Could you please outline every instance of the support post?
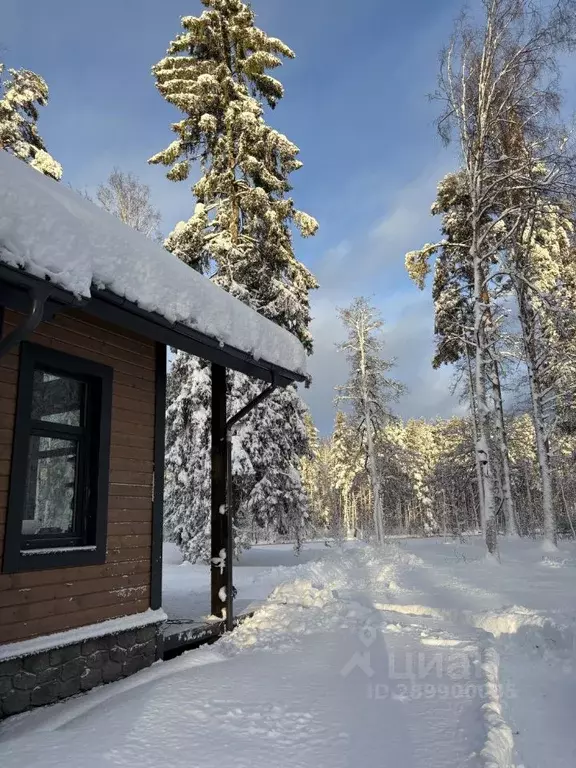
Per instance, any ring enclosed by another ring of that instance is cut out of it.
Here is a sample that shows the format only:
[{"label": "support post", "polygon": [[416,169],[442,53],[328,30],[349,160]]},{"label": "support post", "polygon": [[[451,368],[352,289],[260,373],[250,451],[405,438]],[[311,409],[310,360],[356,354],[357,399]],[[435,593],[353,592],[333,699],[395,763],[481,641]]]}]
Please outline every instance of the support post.
[{"label": "support post", "polygon": [[151,590],[150,607],[154,610],[161,608],[162,604],[162,566],[163,532],[165,456],[165,428],[167,361],[166,346],[160,343],[156,343],[155,402],[154,461],[152,539],[151,572]]},{"label": "support post", "polygon": [[231,433],[228,428],[226,431],[226,464],[227,486],[226,518],[227,530],[226,569],[225,568],[226,584],[226,631],[232,631],[234,627],[234,605],[233,568],[234,544],[233,519],[233,495],[232,472],[232,444]]},{"label": "support post", "polygon": [[234,550],[233,527],[232,467],[232,430],[235,425],[275,391],[277,385],[273,377],[271,386],[264,390],[227,421],[226,392],[226,369],[216,364],[212,364],[211,487],[211,614],[220,618],[226,617],[226,630],[231,631],[234,626],[233,599],[233,560]]},{"label": "support post", "polygon": [[232,564],[227,555],[229,548],[229,531],[227,507],[227,456],[226,425],[226,370],[223,366],[212,364],[212,381],[211,385],[212,399],[211,432],[211,614],[222,619],[227,601],[222,599],[228,583],[228,571],[231,570]]}]

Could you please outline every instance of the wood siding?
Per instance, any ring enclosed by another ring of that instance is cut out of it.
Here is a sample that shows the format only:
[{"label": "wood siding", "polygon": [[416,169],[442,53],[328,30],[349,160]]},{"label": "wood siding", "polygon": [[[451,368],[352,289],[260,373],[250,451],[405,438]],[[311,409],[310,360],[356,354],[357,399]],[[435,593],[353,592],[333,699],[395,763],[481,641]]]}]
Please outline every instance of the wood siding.
[{"label": "wood siding", "polygon": [[[155,344],[144,338],[94,319],[76,310],[57,316],[53,321],[42,323],[29,340],[35,343],[110,366],[114,371],[111,453],[106,564],[100,565],[4,574],[0,574],[0,643],[9,643],[143,611],[150,607],[150,579],[154,446]],[[4,538],[18,375],[18,351],[14,350],[0,360],[0,565],[4,547]],[[23,316],[6,309],[4,316],[3,335],[9,333]]]}]

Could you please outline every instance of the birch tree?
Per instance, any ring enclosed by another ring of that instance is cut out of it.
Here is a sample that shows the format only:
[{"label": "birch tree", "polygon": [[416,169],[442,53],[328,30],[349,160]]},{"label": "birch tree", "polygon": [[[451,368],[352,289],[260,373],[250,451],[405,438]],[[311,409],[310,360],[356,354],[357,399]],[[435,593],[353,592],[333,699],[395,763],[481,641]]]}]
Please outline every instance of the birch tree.
[{"label": "birch tree", "polygon": [[138,179],[134,174],[114,168],[106,181],[98,186],[96,196],[99,203],[103,208],[126,224],[148,237],[158,241],[162,239],[159,229],[162,214],[152,205],[150,187]]},{"label": "birch tree", "polygon": [[365,459],[371,486],[374,530],[377,542],[382,543],[384,539],[383,512],[381,494],[381,476],[379,471],[377,445],[378,435],[391,415],[390,406],[403,393],[403,385],[388,376],[395,363],[383,358],[384,343],[382,336],[383,322],[377,310],[361,297],[354,300],[350,307],[339,310],[339,315],[347,331],[347,340],[337,346],[346,354],[350,369],[349,379],[346,384],[337,388],[337,402],[348,402],[351,406],[353,424],[361,436],[365,451]]}]

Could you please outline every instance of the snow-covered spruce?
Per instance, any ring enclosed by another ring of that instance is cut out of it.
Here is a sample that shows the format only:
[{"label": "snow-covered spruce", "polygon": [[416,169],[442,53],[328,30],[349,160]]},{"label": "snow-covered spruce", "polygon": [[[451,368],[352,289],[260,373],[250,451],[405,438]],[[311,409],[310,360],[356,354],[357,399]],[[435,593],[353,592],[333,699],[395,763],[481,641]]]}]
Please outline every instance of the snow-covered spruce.
[{"label": "snow-covered spruce", "polygon": [[298,148],[283,135],[265,123],[264,104],[274,107],[283,96],[282,84],[266,72],[282,65],[281,57],[294,58],[294,53],[280,40],[270,37],[254,25],[254,12],[240,0],[202,0],[207,9],[200,17],[183,17],[183,32],[170,44],[167,56],[153,67],[159,92],[185,115],[171,127],[178,137],[149,161],[170,167],[168,178],[179,182],[187,179],[195,161],[201,162],[202,175],[192,188],[197,202],[192,218],[179,224],[167,240],[168,249],[202,272],[216,265],[215,281],[296,335],[304,345],[311,349],[309,301],[308,292],[318,286],[312,274],[294,256],[290,227],[294,224],[305,238],[318,230],[315,219],[296,209],[290,196],[289,174],[301,167]]},{"label": "snow-covered spruce", "polygon": [[[238,424],[232,439],[232,451],[235,542],[237,553],[256,538],[273,540],[278,534],[299,541],[304,534],[308,516],[308,498],[303,488],[299,472],[299,456],[306,452],[307,435],[305,421],[306,411],[294,387],[276,391],[270,398],[267,407],[259,406],[250,417]],[[169,378],[167,421],[166,486],[165,501],[165,530],[168,537],[179,545],[185,557],[192,562],[209,559],[210,525],[210,428],[211,382],[210,367],[197,358],[178,352],[174,359]],[[261,390],[261,385],[240,374],[229,376],[229,415],[240,409]]]},{"label": "snow-covered spruce", "polygon": [[4,149],[28,163],[37,170],[57,180],[62,177],[62,167],[47,151],[37,127],[38,107],[46,106],[48,102],[48,87],[43,78],[37,74],[28,70],[8,69],[9,80],[4,74],[4,64],[0,61],[0,150]]},{"label": "snow-covered spruce", "polygon": [[[294,225],[304,237],[314,235],[318,225],[312,217],[296,208],[290,196],[289,174],[301,167],[296,146],[264,121],[264,105],[274,107],[283,95],[282,85],[267,72],[280,66],[283,58],[295,57],[286,45],[255,26],[253,10],[240,0],[202,0],[207,9],[198,17],[183,17],[183,31],[170,45],[166,56],[152,68],[161,95],[183,113],[182,119],[172,126],[177,138],[149,161],[169,167],[167,177],[174,181],[185,181],[199,160],[201,175],[192,188],[196,201],[191,219],[179,223],[166,240],[166,247],[193,268],[209,274],[214,282],[269,319],[291,332],[311,351],[309,291],[317,287],[316,279],[294,255],[291,230]],[[300,459],[307,452],[303,405],[294,387],[274,393],[238,427],[234,440],[235,496],[237,540],[241,547],[244,534],[289,534],[298,538],[309,507],[299,474]],[[179,356],[169,384],[174,395],[168,421],[168,457],[167,530],[189,558],[205,557],[209,522],[209,490],[207,486],[209,374],[203,363]],[[262,388],[239,374],[229,374],[230,412],[236,411]]]}]

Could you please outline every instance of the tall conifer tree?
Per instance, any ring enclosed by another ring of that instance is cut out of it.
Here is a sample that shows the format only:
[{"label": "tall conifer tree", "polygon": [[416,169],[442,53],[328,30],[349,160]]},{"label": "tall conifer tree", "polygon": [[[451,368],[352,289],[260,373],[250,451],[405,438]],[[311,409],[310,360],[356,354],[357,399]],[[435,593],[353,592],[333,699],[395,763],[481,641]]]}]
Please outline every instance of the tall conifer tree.
[{"label": "tall conifer tree", "polygon": [[[167,247],[192,267],[210,276],[216,283],[265,316],[289,330],[311,351],[309,291],[318,286],[313,276],[294,256],[291,229],[296,228],[304,237],[315,234],[318,225],[312,217],[296,209],[290,194],[289,175],[301,167],[296,146],[265,121],[265,107],[274,108],[283,96],[283,85],[268,72],[295,55],[287,45],[256,27],[252,8],[239,0],[201,0],[206,9],[199,17],[187,16],[181,20],[183,30],[170,45],[166,56],[152,69],[161,95],[184,114],[172,127],[176,139],[149,162],[168,166],[168,179],[182,182],[199,169],[201,175],[192,190],[197,202],[190,220],[179,223],[166,241]],[[308,507],[298,472],[301,456],[306,453],[305,410],[294,386],[276,393],[238,428],[234,443],[237,523],[299,537]],[[196,400],[195,387],[185,383],[188,376],[205,376],[204,366],[180,361],[172,374],[171,390],[176,394],[171,407],[200,412],[188,426],[174,416],[174,429],[168,423],[168,438],[177,453],[179,441],[194,444],[194,450],[186,453],[185,465],[193,470],[202,460],[198,452],[207,455],[206,404]],[[172,479],[167,492],[167,523],[182,544],[184,528],[193,546],[183,551],[193,560],[202,550],[194,531],[207,531],[210,498],[203,491],[191,507],[183,507],[180,498],[191,475],[172,463],[169,454],[168,467]],[[229,377],[231,411],[236,411],[260,390],[260,386],[237,373]],[[190,393],[187,402],[181,393],[186,390]],[[187,429],[205,437],[192,437]]]}]

